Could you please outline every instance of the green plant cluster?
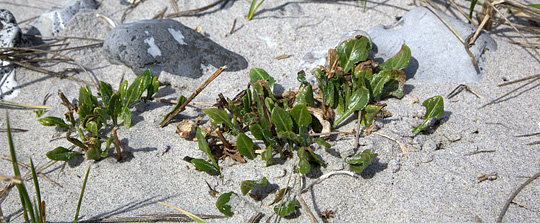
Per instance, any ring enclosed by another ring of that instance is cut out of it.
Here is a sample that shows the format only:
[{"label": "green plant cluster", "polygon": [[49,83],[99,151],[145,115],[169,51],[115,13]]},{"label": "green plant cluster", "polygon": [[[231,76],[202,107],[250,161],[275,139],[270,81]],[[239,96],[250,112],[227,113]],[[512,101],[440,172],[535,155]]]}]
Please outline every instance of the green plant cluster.
[{"label": "green plant cluster", "polygon": [[[328,148],[330,146],[323,138],[310,136],[310,132],[320,133],[323,129],[323,122],[333,122],[332,128],[336,128],[341,123],[357,111],[361,113],[361,124],[368,128],[373,127],[374,121],[383,111],[384,104],[378,102],[385,97],[402,97],[406,76],[402,70],[408,66],[411,55],[410,49],[406,45],[392,58],[380,65],[368,58],[371,43],[367,37],[357,36],[340,44],[335,51],[335,55],[331,55],[326,68],[315,69],[314,73],[318,81],[318,93],[323,100],[315,100],[313,87],[300,72],[297,78],[301,85],[297,93],[280,98],[274,95],[275,80],[263,70],[255,68],[250,71],[250,84],[241,97],[237,97],[233,100],[221,101],[221,108],[203,110],[213,124],[236,136],[237,149],[240,154],[250,159],[255,159],[254,140],[264,141],[264,151],[260,156],[267,166],[274,164],[274,155],[280,154],[281,159],[292,158],[295,150],[298,158],[297,171],[302,174],[310,173],[311,164],[325,166],[324,162],[312,151],[314,142]],[[377,154],[372,154],[370,150],[365,150],[361,153],[345,159],[353,171],[360,173],[376,158]],[[430,114],[422,125],[414,129],[415,134],[425,128],[432,117],[440,117],[443,112],[441,96],[423,102]],[[219,172],[219,167],[207,146],[199,148],[207,153],[212,164],[200,159],[191,161],[198,170]],[[234,192],[221,195],[216,204],[219,210],[227,216],[234,215],[227,203]],[[283,207],[276,205],[273,209],[282,216],[292,214],[299,202],[294,199],[285,202]],[[314,113],[318,111],[327,114],[332,114],[335,110],[340,117],[335,121],[333,115],[329,115],[321,121]],[[198,129],[197,134],[198,141],[205,140]]]},{"label": "green plant cluster", "polygon": [[[61,92],[60,95],[63,103],[69,110],[63,118],[48,116],[37,120],[44,126],[55,126],[60,129],[67,129],[68,133],[66,136],[67,140],[75,146],[80,148],[86,155],[87,159],[92,160],[99,160],[107,156],[110,145],[114,143],[117,149],[118,156],[120,155],[119,144],[116,132],[119,126],[119,118],[122,122],[122,125],[129,129],[131,125],[131,116],[130,107],[133,103],[141,98],[142,94],[146,91],[146,97],[149,98],[158,90],[159,83],[156,76],[152,76],[151,70],[146,70],[143,74],[135,79],[129,87],[127,81],[122,82],[118,92],[113,92],[111,86],[103,82],[100,82],[100,90],[98,94],[101,98],[102,103],[99,103],[97,97],[93,95],[89,86],[81,87],[79,92],[78,105],[72,105]],[[60,161],[66,161],[72,159],[78,154],[83,153],[62,147],[58,147],[46,154],[49,159]],[[110,137],[104,136],[105,128],[108,124],[107,121],[112,121],[113,129]],[[70,132],[77,132],[79,139],[70,136]],[[106,146],[102,150],[102,142],[106,142]]]}]

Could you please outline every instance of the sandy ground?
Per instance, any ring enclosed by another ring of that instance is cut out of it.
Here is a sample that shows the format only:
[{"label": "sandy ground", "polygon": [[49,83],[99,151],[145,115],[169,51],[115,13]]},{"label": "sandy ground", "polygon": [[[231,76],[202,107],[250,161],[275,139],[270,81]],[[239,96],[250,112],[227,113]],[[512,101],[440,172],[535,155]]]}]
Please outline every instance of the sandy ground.
[{"label": "sandy ground", "polygon": [[[480,83],[465,83],[484,98],[464,92],[451,99],[446,97],[459,83],[430,84],[426,83],[406,84],[404,99],[386,99],[387,108],[394,116],[377,122],[378,132],[404,143],[410,153],[403,154],[397,143],[377,135],[362,138],[360,151],[370,148],[379,154],[378,160],[357,178],[342,175],[331,177],[302,195],[315,215],[331,210],[336,214],[327,222],[494,222],[512,192],[540,169],[539,145],[525,145],[539,139],[535,137],[519,138],[514,136],[538,132],[540,104],[537,97],[540,93],[537,83],[530,85],[498,103],[479,109],[484,104],[511,90],[514,86],[496,87],[501,83],[540,73],[539,61],[532,50],[507,43],[520,37],[507,26],[497,26],[490,34],[498,43],[498,51],[487,53],[485,73]],[[242,164],[234,164],[229,160],[219,162],[224,171],[221,177],[210,176],[182,160],[185,156],[204,158],[196,143],[177,137],[175,123],[159,128],[159,123],[172,106],[155,102],[137,103],[133,108],[133,125],[131,129],[120,128],[119,135],[124,149],[122,162],[117,162],[114,154],[99,162],[87,161],[81,158],[68,163],[64,169],[59,162],[43,173],[63,187],[58,187],[40,178],[42,197],[47,203],[47,220],[54,222],[72,222],[85,171],[92,166],[81,211],[81,221],[111,217],[133,217],[143,214],[175,212],[155,202],[162,201],[196,214],[221,215],[215,206],[216,199],[209,195],[206,181],[222,194],[231,191],[240,194],[240,181],[267,177],[271,186],[266,187],[262,202],[246,197],[238,198],[234,217],[209,221],[245,222],[259,212],[264,213],[263,222],[273,214],[270,204],[278,190],[288,185],[297,186],[296,174],[290,178],[294,160],[268,167],[259,159]],[[249,64],[247,69],[233,72],[225,71],[193,101],[213,103],[219,92],[232,98],[247,85],[251,68],[263,68],[275,78],[282,91],[297,88],[296,76],[299,61],[307,52],[332,46],[345,33],[352,30],[367,30],[378,24],[390,25],[409,10],[418,6],[412,1],[369,1],[365,13],[358,1],[291,1],[277,0],[264,2],[252,21],[245,18],[250,5],[249,0],[237,0],[231,7],[219,10],[214,8],[194,16],[181,17],[176,19],[188,27],[200,26],[205,35],[225,48],[243,56]],[[65,140],[51,140],[63,135],[52,128],[40,126],[31,110],[9,109],[11,127],[29,130],[13,134],[19,160],[28,164],[31,157],[38,167],[49,162],[44,153],[58,146],[70,146]],[[65,111],[56,94],[59,88],[69,98],[76,98],[81,84],[18,68],[17,78],[23,89],[15,101],[24,104],[41,104],[46,94],[52,94],[45,104],[53,107],[45,115],[61,117]],[[119,24],[126,7],[118,0],[103,1],[98,9],[79,12],[60,35],[103,39],[111,28],[104,20],[95,17],[103,14]],[[88,48],[65,53],[89,69],[97,79],[110,83],[116,88],[122,79],[132,80],[137,76],[125,66],[111,64],[102,57],[101,48]],[[517,196],[505,216],[505,222],[540,222],[540,207],[536,201],[540,198],[540,182],[534,181]],[[409,131],[423,120],[416,117],[424,114],[424,107],[409,102],[417,97],[420,102],[437,95],[445,96],[445,114],[438,127],[415,137]],[[10,9],[20,22],[54,8],[52,3],[27,0],[0,1],[0,8]],[[143,2],[125,16],[124,24],[151,18],[167,6],[167,14],[175,11],[168,0],[156,0]],[[177,85],[161,87],[157,97],[176,99],[180,94],[188,96],[212,74],[212,69],[197,79],[178,79]],[[320,149],[316,153],[328,164],[327,168],[317,168],[306,177],[308,184],[323,174],[348,168],[342,159]],[[18,193],[13,189],[0,203],[5,218],[14,222],[22,222]],[[342,155],[356,153],[352,149],[354,136],[338,136],[331,142],[333,151]],[[199,8],[212,1],[178,0],[180,10]],[[201,106],[191,106],[179,117],[193,119],[204,115]],[[0,154],[8,156],[7,138],[4,131],[0,136]],[[0,163],[0,175],[12,175],[10,163],[2,159]],[[301,209],[296,218],[281,221],[308,222],[310,217]],[[494,172],[499,176],[497,180],[480,182],[477,177]],[[59,63],[47,68],[58,71],[76,67],[72,64]],[[340,131],[354,129],[355,122],[351,119]],[[70,41],[70,46],[85,45],[88,41]],[[6,127],[6,119],[3,113],[0,117],[0,127]],[[85,73],[71,74],[79,78],[89,80]],[[274,58],[285,54],[293,56],[280,60]],[[235,31],[229,35],[234,19],[236,23]],[[485,150],[494,151],[472,155],[467,154]],[[470,2],[458,1],[465,9]]]}]

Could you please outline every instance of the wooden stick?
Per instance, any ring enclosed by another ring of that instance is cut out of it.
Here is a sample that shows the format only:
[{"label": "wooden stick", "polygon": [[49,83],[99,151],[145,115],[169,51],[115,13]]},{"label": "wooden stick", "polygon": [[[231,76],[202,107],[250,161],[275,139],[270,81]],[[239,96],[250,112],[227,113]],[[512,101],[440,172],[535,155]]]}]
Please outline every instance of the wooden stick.
[{"label": "wooden stick", "polygon": [[221,67],[211,76],[194,92],[193,93],[183,104],[179,107],[165,120],[161,126],[161,128],[165,127],[171,119],[175,116],[183,109],[184,109],[187,104],[192,100],[211,82],[221,74],[223,70],[227,68],[227,66],[226,65]]}]

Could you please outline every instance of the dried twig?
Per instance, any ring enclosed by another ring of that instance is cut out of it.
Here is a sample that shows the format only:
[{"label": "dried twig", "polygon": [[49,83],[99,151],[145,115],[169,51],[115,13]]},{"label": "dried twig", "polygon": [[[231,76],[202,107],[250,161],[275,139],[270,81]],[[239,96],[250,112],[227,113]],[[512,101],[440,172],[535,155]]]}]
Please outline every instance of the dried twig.
[{"label": "dried twig", "polygon": [[300,201],[301,206],[308,215],[310,218],[312,223],[316,223],[318,222],[316,218],[313,214],[309,208],[310,207],[306,204],[301,195],[302,187],[303,176],[299,173],[299,182],[297,195],[299,203]]},{"label": "dried twig", "polygon": [[500,87],[516,83],[531,79],[538,77],[540,77],[540,74],[535,74],[537,75],[533,75],[523,78],[521,78],[517,80],[511,81],[501,84],[498,85],[498,87]]},{"label": "dried twig", "polygon": [[510,197],[506,202],[497,220],[497,223],[501,223],[505,214],[513,200],[520,192],[523,188],[536,179],[540,177],[540,172],[539,172],[530,178],[517,189]]},{"label": "dried twig", "polygon": [[177,14],[179,11],[179,10],[178,6],[175,0],[170,0],[170,2],[174,9]]},{"label": "dried twig", "polygon": [[227,68],[227,66],[226,65],[221,67],[211,76],[194,92],[193,93],[183,104],[179,107],[165,120],[161,126],[162,128],[166,126],[171,119],[175,116],[183,109],[184,109],[187,104],[192,100],[209,84],[216,78],[220,75],[223,70]]},{"label": "dried twig", "polygon": [[463,84],[461,84],[457,86],[452,92],[448,94],[447,98],[449,99],[455,96],[460,93],[464,90],[466,90],[472,93],[479,98],[483,98],[483,97],[471,89],[467,85]]},{"label": "dried twig", "polygon": [[404,144],[393,138],[392,138],[389,136],[376,132],[373,133],[376,134],[380,136],[384,137],[393,141],[398,144],[404,154],[408,153],[408,151]]},{"label": "dried twig", "polygon": [[348,175],[352,177],[356,178],[356,176],[354,172],[348,171],[336,171],[334,172],[326,173],[310,184],[304,188],[301,192],[301,193],[305,193],[306,192],[312,187],[316,184],[318,184],[325,180],[334,175]]}]

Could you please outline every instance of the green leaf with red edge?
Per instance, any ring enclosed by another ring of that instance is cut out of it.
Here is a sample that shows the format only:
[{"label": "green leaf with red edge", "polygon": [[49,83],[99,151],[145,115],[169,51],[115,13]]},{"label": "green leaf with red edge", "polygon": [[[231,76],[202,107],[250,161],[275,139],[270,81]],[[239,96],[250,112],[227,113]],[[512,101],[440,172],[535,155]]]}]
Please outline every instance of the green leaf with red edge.
[{"label": "green leaf with red edge", "polygon": [[380,69],[392,70],[394,69],[399,70],[407,68],[409,64],[411,56],[411,52],[409,47],[407,45],[403,44],[401,49],[396,55],[389,59],[381,65],[380,64]]}]

